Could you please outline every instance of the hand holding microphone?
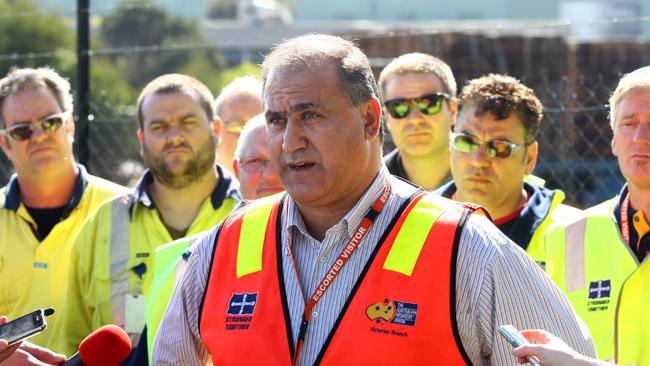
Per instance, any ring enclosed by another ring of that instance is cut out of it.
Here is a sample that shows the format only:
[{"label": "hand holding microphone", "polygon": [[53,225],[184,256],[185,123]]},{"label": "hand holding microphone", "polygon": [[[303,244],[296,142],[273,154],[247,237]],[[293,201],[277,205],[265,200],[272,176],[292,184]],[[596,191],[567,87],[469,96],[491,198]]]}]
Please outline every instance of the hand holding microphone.
[{"label": "hand holding microphone", "polygon": [[121,328],[110,323],[99,328],[85,338],[79,345],[79,351],[62,364],[62,366],[117,366],[127,358],[131,351],[131,342],[126,332]]}]

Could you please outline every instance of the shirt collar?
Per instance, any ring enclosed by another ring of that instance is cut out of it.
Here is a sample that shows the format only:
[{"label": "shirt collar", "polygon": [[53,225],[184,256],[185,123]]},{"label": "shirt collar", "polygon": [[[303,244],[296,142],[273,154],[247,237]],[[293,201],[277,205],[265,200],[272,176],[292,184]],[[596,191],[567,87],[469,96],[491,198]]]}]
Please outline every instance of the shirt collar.
[{"label": "shirt collar", "polygon": [[[219,209],[227,198],[232,198],[238,201],[242,200],[239,190],[239,183],[226,168],[217,163],[216,168],[219,178],[217,184],[211,194],[211,203],[214,210]],[[145,207],[151,209],[155,208],[153,201],[147,192],[147,188],[153,181],[153,174],[147,169],[143,174],[136,185],[130,198],[129,207],[131,211],[134,204],[139,203]]]},{"label": "shirt collar", "polygon": [[[384,163],[382,166],[370,187],[362,196],[353,207],[341,220],[341,221],[328,230],[328,232],[346,230],[349,237],[360,224],[365,215],[370,208],[379,197],[385,186],[390,180],[390,174]],[[287,195],[287,229],[289,234],[294,230],[299,230],[304,236],[312,237],[309,233],[295,202],[290,195]]]},{"label": "shirt collar", "polygon": [[[72,195],[66,205],[65,205],[62,218],[66,218],[79,203],[88,184],[88,174],[86,168],[80,164],[76,164],[79,172],[76,178],[75,185]],[[19,209],[21,203],[20,198],[20,189],[17,174],[14,173],[11,177],[7,186],[6,197],[4,207],[6,209],[15,211]]]}]

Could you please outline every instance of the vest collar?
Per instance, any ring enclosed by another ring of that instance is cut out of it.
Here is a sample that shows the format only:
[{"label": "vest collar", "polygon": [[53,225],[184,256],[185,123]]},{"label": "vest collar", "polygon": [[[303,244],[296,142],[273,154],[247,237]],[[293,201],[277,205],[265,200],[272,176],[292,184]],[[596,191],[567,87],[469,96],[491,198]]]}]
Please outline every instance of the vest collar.
[{"label": "vest collar", "polygon": [[[526,206],[521,212],[519,217],[506,235],[514,242],[525,250],[526,250],[535,231],[548,215],[550,211],[555,195],[562,195],[557,198],[564,201],[564,194],[558,190],[552,190],[532,184],[524,180],[524,188],[530,197]],[[455,183],[451,181],[433,192],[447,198],[451,198],[456,191]]]},{"label": "vest collar", "polygon": [[[211,203],[214,210],[219,209],[227,198],[232,198],[238,201],[243,201],[239,192],[239,183],[226,168],[217,163],[215,167],[219,176],[217,184],[211,194]],[[153,175],[148,168],[140,178],[130,197],[129,204],[129,210],[132,211],[133,207],[136,203],[140,203],[145,207],[151,209],[155,208],[154,203],[147,191],[147,187],[153,182]]]},{"label": "vest collar", "polygon": [[[76,164],[79,172],[76,178],[75,187],[71,196],[64,209],[62,219],[66,219],[79,203],[88,184],[88,174],[86,168],[80,164]],[[20,188],[17,175],[14,173],[11,177],[7,185],[4,208],[10,210],[17,211],[21,205],[20,196]]]}]

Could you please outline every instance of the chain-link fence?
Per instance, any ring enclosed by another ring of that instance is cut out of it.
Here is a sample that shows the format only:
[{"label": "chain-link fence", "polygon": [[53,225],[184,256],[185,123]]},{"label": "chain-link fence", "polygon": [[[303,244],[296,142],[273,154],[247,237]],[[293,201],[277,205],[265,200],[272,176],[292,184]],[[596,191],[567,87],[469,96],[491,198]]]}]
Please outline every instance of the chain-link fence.
[{"label": "chain-link fence", "polygon": [[[535,174],[545,179],[547,187],[563,189],[567,195],[567,201],[579,207],[590,206],[616,193],[623,181],[609,146],[611,134],[608,122],[607,100],[621,75],[643,65],[650,64],[650,46],[643,42],[598,42],[575,44],[560,36],[489,35],[462,33],[432,33],[377,35],[355,33],[345,37],[357,39],[359,44],[368,54],[376,72],[394,57],[404,53],[417,51],[431,53],[450,63],[460,87],[467,80],[490,72],[505,73],[515,76],[534,89],[544,105],[545,114],[540,133],[540,157]],[[89,159],[86,163],[92,173],[125,184],[139,173],[139,148],[136,135],[137,123],[132,106],[114,106],[101,101],[94,101],[91,107],[93,118],[89,123]],[[0,184],[5,184],[11,172],[10,164],[3,155],[0,159]]]}]

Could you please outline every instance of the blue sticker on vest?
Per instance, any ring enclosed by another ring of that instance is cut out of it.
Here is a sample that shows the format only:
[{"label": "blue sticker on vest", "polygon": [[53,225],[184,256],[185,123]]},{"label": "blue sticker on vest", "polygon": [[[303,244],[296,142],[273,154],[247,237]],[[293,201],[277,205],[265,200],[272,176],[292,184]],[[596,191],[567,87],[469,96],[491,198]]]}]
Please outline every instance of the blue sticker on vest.
[{"label": "blue sticker on vest", "polygon": [[231,296],[228,309],[226,314],[235,315],[253,315],[255,308],[257,300],[257,293],[236,293]]},{"label": "blue sticker on vest", "polygon": [[606,298],[610,297],[611,289],[611,280],[607,280],[591,281],[589,287],[589,292],[588,299],[595,299]]}]

